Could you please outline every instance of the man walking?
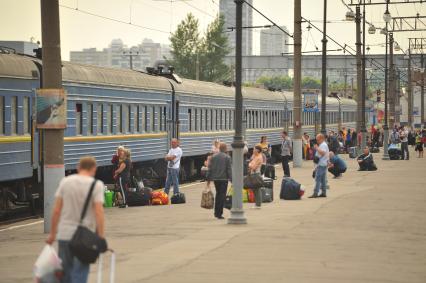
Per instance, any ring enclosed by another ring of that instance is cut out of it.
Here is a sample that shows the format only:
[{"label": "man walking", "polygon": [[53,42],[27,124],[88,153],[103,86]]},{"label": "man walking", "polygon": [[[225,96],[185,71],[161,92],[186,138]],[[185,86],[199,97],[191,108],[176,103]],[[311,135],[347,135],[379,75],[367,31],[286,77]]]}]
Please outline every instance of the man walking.
[{"label": "man walking", "polygon": [[288,133],[285,131],[283,131],[281,137],[282,135],[281,157],[282,155],[282,165],[284,173],[284,177],[290,177],[290,172],[289,161],[291,156],[292,148],[292,143],[290,138],[288,137]]},{"label": "man walking", "polygon": [[404,159],[409,160],[409,156],[408,139],[409,131],[404,127],[402,127],[400,131],[401,147],[401,159],[404,160]]},{"label": "man walking", "polygon": [[223,209],[228,185],[228,181],[232,181],[232,174],[231,159],[227,153],[227,145],[224,143],[220,143],[219,148],[219,152],[213,155],[209,162],[207,174],[207,181],[214,181],[216,192],[214,212],[214,216],[218,219],[224,219],[223,214]]},{"label": "man walking", "polygon": [[71,175],[64,178],[61,181],[55,195],[56,198],[51,221],[51,230],[46,242],[51,245],[58,238],[58,254],[61,260],[64,273],[61,283],[82,283],[87,282],[89,271],[89,264],[81,263],[71,252],[69,248],[69,242],[72,238],[79,224],[81,215],[86,198],[91,187],[94,186],[90,201],[89,208],[83,221],[83,225],[93,231],[96,231],[100,237],[104,238],[104,213],[103,206],[104,200],[103,183],[94,179],[96,172],[96,160],[92,157],[84,157],[80,159],[78,166],[77,174]]},{"label": "man walking", "polygon": [[[326,193],[327,183],[326,178],[327,168],[329,160],[329,149],[327,143],[325,142],[325,138],[323,134],[318,134],[316,137],[317,143],[314,147],[316,151],[315,155],[318,159],[318,163],[316,168],[314,193],[308,198],[326,197]],[[318,193],[321,189],[321,194]]]},{"label": "man walking", "polygon": [[167,168],[167,174],[164,192],[169,195],[170,186],[173,185],[173,192],[175,196],[179,191],[179,180],[180,160],[183,153],[181,148],[179,146],[179,141],[175,138],[171,140],[171,148],[168,153],[165,157],[165,159],[168,163]]}]

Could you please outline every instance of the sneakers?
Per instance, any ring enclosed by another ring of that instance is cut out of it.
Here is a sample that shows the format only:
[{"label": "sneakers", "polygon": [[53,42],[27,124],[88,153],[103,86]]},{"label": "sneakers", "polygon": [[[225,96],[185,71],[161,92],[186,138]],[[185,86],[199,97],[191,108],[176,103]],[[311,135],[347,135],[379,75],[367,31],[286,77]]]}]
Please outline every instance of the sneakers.
[{"label": "sneakers", "polygon": [[318,196],[319,197],[327,197],[326,194],[323,193]]}]

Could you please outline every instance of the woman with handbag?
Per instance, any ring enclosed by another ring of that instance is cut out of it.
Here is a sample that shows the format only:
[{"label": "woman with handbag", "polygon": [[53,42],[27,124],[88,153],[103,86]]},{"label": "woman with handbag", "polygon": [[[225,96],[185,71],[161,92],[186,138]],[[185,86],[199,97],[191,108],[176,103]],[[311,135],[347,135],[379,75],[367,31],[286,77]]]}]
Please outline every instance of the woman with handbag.
[{"label": "woman with handbag", "polygon": [[[249,174],[250,175],[245,178],[252,179],[261,179],[261,167],[263,163],[262,149],[263,148],[258,145],[254,147],[252,158],[248,166],[249,170]],[[256,187],[249,187],[254,191],[255,199],[255,204],[254,208],[260,209],[262,202],[261,186],[256,185]]]},{"label": "woman with handbag", "polygon": [[[84,157],[80,159],[78,167],[78,173],[63,178],[60,183],[55,195],[56,198],[51,221],[51,231],[45,243],[51,245],[58,238],[58,254],[61,260],[64,274],[61,283],[83,283],[87,282],[90,263],[94,261],[100,253],[106,251],[107,246],[104,237],[104,211],[103,206],[104,200],[103,183],[94,179],[96,172],[96,160],[92,157]],[[73,249],[74,244],[80,246],[86,242],[96,242],[97,250],[84,251],[84,249],[80,249],[81,255]],[[94,256],[88,260],[88,255]]]}]

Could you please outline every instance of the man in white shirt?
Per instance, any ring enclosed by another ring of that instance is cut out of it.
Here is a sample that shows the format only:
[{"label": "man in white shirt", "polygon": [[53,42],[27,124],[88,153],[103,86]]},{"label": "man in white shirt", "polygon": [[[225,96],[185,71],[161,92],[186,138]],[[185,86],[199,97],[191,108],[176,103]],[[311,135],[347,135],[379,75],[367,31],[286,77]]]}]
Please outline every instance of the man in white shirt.
[{"label": "man in white shirt", "polygon": [[81,215],[86,198],[91,187],[94,186],[89,207],[83,220],[82,224],[103,238],[104,236],[104,212],[103,208],[104,198],[104,186],[101,180],[95,181],[94,177],[96,173],[96,160],[92,157],[84,157],[80,159],[78,167],[78,174],[73,174],[62,179],[56,192],[55,196],[56,198],[52,216],[51,226],[51,230],[46,242],[51,245],[58,238],[58,255],[62,261],[62,266],[65,274],[60,282],[69,283],[77,282],[82,283],[87,282],[89,271],[89,264],[80,262],[72,253],[69,247],[69,242],[72,238],[79,224]]},{"label": "man in white shirt", "polygon": [[[326,179],[327,170],[329,159],[329,149],[327,144],[325,141],[325,137],[321,133],[316,136],[317,145],[314,146],[316,152],[316,156],[319,160],[316,168],[315,179],[315,184],[314,193],[308,198],[326,197],[327,180]],[[321,189],[321,194],[318,193]]]},{"label": "man in white shirt", "polygon": [[167,175],[164,192],[169,195],[169,191],[172,184],[173,186],[173,193],[175,194],[179,193],[179,180],[180,160],[181,158],[183,153],[181,148],[179,146],[179,141],[176,139],[172,139],[171,142],[171,148],[168,153],[165,157],[165,159],[168,163],[167,168]]}]

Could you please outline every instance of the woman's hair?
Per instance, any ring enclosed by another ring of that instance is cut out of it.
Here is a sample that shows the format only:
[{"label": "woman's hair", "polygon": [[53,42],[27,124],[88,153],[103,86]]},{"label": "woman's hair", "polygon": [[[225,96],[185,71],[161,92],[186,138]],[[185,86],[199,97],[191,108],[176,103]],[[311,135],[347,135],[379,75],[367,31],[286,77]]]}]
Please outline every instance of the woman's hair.
[{"label": "woman's hair", "polygon": [[255,149],[259,151],[259,153],[262,152],[262,147],[258,145],[257,146],[256,144]]},{"label": "woman's hair", "polygon": [[267,138],[266,136],[261,136],[261,142],[260,140],[261,143],[265,141]]}]

